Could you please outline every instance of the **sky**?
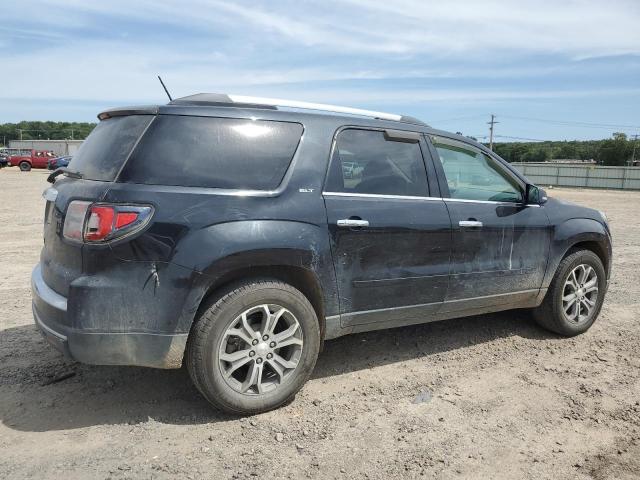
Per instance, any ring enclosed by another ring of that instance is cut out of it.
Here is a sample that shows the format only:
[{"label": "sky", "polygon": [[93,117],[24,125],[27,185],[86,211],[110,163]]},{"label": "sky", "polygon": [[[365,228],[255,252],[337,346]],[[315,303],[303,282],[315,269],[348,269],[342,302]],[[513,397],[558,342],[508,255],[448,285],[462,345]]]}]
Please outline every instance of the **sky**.
[{"label": "sky", "polygon": [[164,1],[21,0],[3,2],[0,26],[0,123],[26,120],[95,121],[97,112],[115,106],[166,103],[167,99],[155,75],[161,74],[174,98],[200,92],[228,93],[328,103],[415,116],[435,127],[486,139],[490,114],[496,114],[496,140],[541,139],[597,139],[609,137],[613,132],[640,133],[640,0],[429,1],[411,0],[235,1],[198,0]]}]

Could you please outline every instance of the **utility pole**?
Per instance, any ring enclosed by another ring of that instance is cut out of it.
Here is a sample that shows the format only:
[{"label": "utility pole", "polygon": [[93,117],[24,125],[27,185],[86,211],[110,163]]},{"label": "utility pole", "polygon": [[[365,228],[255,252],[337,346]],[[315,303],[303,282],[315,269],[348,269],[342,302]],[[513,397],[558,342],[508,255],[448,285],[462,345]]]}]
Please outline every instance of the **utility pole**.
[{"label": "utility pole", "polygon": [[74,131],[72,127],[71,132],[71,140],[74,140]]},{"label": "utility pole", "polygon": [[632,156],[631,162],[630,166],[633,166],[635,161],[635,157],[636,151],[637,141],[639,136],[640,135],[636,134],[631,136],[634,138],[634,142]]},{"label": "utility pole", "polygon": [[23,140],[22,133],[22,129],[17,129],[19,133],[19,138],[21,142]]},{"label": "utility pole", "polygon": [[500,122],[495,121],[495,115],[491,113],[491,118],[490,122],[486,122],[490,125],[490,141],[489,150],[493,150],[494,127],[494,123],[495,124]]}]

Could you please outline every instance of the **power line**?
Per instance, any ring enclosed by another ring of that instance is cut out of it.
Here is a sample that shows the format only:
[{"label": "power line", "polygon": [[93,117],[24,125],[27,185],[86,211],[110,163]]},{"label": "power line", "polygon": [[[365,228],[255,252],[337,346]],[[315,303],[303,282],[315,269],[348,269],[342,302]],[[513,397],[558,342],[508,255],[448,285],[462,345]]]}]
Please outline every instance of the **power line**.
[{"label": "power line", "polygon": [[[500,138],[512,139],[517,140],[521,140],[537,142],[549,142],[554,140],[546,140],[538,139],[523,137],[510,136],[502,135],[495,135],[495,137]],[[559,141],[562,142],[562,141],[563,140]]]},{"label": "power line", "polygon": [[[605,129],[609,130],[614,128],[623,129],[640,129],[640,126],[636,125],[588,122],[564,120],[544,119],[540,118],[500,114],[500,117],[510,119],[544,123],[565,126],[574,126],[586,128]],[[485,115],[471,115],[473,116],[468,116],[432,121],[433,124],[440,123],[448,123],[461,120],[469,120],[483,117]]]},{"label": "power line", "polygon": [[551,123],[561,125],[572,125],[590,128],[601,128],[606,129],[615,128],[636,129],[640,129],[640,126],[627,125],[617,124],[597,123],[583,122],[578,121],[556,120],[527,117],[507,115],[501,115],[501,117],[506,118],[514,119],[547,123]]},{"label": "power line", "polygon": [[[18,128],[15,130],[18,134],[20,141],[23,141],[23,134],[26,132],[42,132],[50,136],[57,133],[66,132],[71,132],[71,140],[75,139],[74,135],[78,128],[58,129],[51,129],[53,130],[45,129],[20,129]],[[28,141],[33,139],[25,139]]]},{"label": "power line", "polygon": [[494,125],[500,122],[495,121],[495,115],[491,113],[491,119],[488,123],[490,126],[490,131],[489,129],[490,134],[489,149],[493,151],[493,145],[494,129]]},{"label": "power line", "polygon": [[430,120],[430,123],[436,124],[445,123],[449,123],[455,121],[463,120],[467,120],[481,118],[485,118],[485,114],[480,114],[482,115],[463,116],[463,117],[452,118],[440,120]]}]

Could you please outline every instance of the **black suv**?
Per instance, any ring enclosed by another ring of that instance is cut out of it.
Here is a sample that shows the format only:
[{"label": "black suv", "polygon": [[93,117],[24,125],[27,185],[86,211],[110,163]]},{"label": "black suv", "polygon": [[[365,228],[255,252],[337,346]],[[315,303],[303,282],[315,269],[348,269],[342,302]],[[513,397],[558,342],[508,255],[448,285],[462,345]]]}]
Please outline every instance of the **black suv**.
[{"label": "black suv", "polygon": [[107,110],[99,115],[100,122],[68,166],[53,173],[46,191],[45,240],[40,262],[32,273],[33,309],[36,325],[52,344],[71,358],[84,363],[179,368],[184,362],[197,388],[213,404],[230,412],[253,413],[278,407],[291,399],[311,375],[323,341],[347,334],[517,308],[531,308],[541,326],[568,337],[588,330],[599,314],[608,284],[611,265],[611,236],[604,213],[552,199],[487,148],[463,136],[435,130],[414,118],[342,107],[212,94],[199,94],[171,101],[168,105]]}]

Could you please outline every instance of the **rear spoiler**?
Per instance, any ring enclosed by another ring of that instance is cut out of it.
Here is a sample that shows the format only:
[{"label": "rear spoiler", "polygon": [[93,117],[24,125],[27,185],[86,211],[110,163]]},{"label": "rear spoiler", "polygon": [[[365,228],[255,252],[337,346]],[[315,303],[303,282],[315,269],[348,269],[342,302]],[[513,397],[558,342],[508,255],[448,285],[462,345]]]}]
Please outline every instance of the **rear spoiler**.
[{"label": "rear spoiler", "polygon": [[157,115],[159,110],[158,106],[134,106],[130,107],[125,107],[109,109],[102,112],[98,114],[97,118],[100,120],[104,120],[110,118],[119,116],[140,115]]}]

